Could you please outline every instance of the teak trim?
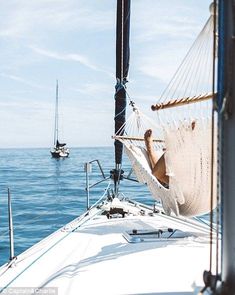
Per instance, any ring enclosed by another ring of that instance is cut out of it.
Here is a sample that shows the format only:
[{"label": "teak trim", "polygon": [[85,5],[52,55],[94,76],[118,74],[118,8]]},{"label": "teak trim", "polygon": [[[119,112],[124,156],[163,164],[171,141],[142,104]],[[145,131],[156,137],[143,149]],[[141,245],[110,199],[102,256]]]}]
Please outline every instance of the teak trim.
[{"label": "teak trim", "polygon": [[[119,140],[117,139],[123,140],[121,139],[125,140],[129,140],[140,141],[144,141],[145,139],[141,137],[137,137],[125,136],[120,136],[116,135],[111,137],[114,139],[115,139]],[[165,141],[163,140],[157,139],[153,139],[154,142],[158,142],[161,143]]]},{"label": "teak trim", "polygon": [[196,96],[192,97],[188,97],[179,99],[172,100],[165,103],[159,103],[155,105],[152,105],[151,108],[154,111],[169,108],[173,107],[186,105],[189,104],[203,101],[211,99],[216,97],[216,95],[215,93],[213,97],[213,94],[211,93],[209,94]]}]

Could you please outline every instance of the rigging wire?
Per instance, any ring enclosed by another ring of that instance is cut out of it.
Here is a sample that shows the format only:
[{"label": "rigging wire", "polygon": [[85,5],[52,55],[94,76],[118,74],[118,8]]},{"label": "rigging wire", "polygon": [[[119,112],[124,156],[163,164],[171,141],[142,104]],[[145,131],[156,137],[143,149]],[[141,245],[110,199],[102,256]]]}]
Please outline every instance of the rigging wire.
[{"label": "rigging wire", "polygon": [[[214,215],[213,204],[214,184],[214,168],[215,170],[214,163],[214,150],[215,152],[214,146],[215,130],[214,126],[215,122],[215,112],[214,103],[212,103],[211,115],[212,119],[211,141],[211,168],[212,166],[211,173],[211,202],[210,223],[210,268],[209,266],[210,273],[212,273],[213,253],[213,225]],[[212,74],[213,72],[212,83],[212,88],[213,100],[214,102],[215,96],[215,64],[216,52],[215,48],[216,32],[216,13],[217,11],[216,0],[214,0],[213,3],[213,18],[214,22],[213,29],[213,63],[213,67]],[[216,270],[217,268],[217,260],[216,262]]]}]

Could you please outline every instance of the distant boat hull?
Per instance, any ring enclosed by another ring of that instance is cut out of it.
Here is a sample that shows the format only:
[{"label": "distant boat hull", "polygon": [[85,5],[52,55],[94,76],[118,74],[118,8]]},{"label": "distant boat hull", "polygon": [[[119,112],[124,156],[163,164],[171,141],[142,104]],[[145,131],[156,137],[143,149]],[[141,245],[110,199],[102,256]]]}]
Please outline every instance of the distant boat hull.
[{"label": "distant boat hull", "polygon": [[69,156],[69,149],[65,148],[67,149],[61,149],[53,148],[55,149],[50,151],[53,158],[65,158]]}]

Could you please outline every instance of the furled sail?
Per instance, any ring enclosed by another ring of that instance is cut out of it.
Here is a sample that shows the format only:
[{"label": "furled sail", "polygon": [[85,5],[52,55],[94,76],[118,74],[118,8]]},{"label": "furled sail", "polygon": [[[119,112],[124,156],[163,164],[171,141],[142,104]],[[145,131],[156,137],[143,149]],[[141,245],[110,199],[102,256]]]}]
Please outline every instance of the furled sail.
[{"label": "furled sail", "polygon": [[58,138],[56,142],[56,147],[59,148],[59,147],[63,147],[67,144],[65,143],[60,143],[58,140]]},{"label": "furled sail", "polygon": [[[216,142],[216,119],[212,115],[212,107],[214,94],[212,87],[213,69],[215,65],[215,52],[213,31],[214,27],[214,17],[213,12],[209,19],[157,103],[153,108],[159,108],[155,122],[145,116],[134,106],[133,113],[122,128],[125,129],[125,136],[114,136],[125,145],[126,151],[138,180],[147,185],[154,198],[161,200],[164,209],[167,214],[173,213],[177,215],[190,216],[200,215],[208,212],[216,206],[216,188],[214,179],[216,178]],[[154,149],[159,156],[164,155],[167,176],[170,180],[167,185],[153,175],[143,136],[147,129],[152,129]]]},{"label": "furled sail", "polygon": [[[119,133],[120,135],[124,134],[119,131],[121,127],[125,122],[126,118],[126,92],[125,85],[127,81],[128,72],[129,68],[129,47],[130,13],[130,0],[117,0],[117,26],[116,33],[116,75],[115,98],[115,134]],[[123,146],[120,141],[115,140],[115,161],[118,165],[122,163],[122,158]]]}]

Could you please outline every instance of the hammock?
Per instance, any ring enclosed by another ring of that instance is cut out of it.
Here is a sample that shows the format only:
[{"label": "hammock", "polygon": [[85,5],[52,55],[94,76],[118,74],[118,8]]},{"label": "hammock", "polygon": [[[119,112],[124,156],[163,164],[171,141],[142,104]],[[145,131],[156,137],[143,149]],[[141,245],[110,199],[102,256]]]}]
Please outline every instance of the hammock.
[{"label": "hammock", "polygon": [[[212,126],[212,118],[211,114],[213,93],[211,94],[211,84],[213,73],[213,60],[212,56],[213,48],[213,16],[211,16],[163,93],[157,103],[152,109],[160,109],[157,113],[157,124],[134,107],[132,114],[116,135],[115,138],[123,143],[127,154],[129,158],[138,181],[147,185],[154,198],[161,201],[166,214],[174,213],[175,215],[190,216],[201,215],[208,212],[216,206],[216,193],[215,180],[217,170],[216,163],[216,153],[214,152],[212,162],[212,147],[216,146],[216,140],[212,143],[212,130],[216,131],[214,126]],[[154,138],[159,140],[154,142],[154,148],[160,155],[164,153],[166,169],[166,174],[169,178],[169,182],[168,187],[164,186],[152,173],[151,167],[145,147],[143,136],[147,129],[152,129]],[[171,106],[178,105],[176,110]],[[117,136],[120,134],[124,134],[124,136]],[[211,195],[213,199],[211,203]]]},{"label": "hammock", "polygon": [[146,150],[141,147],[130,145],[124,143],[125,147],[125,151],[129,158],[136,176],[139,182],[147,185],[151,193],[157,200],[161,200],[163,208],[166,214],[170,215],[172,211],[177,215],[179,215],[179,208],[178,204],[183,201],[181,192],[179,190],[175,190],[169,189],[163,186],[152,174],[147,153]]},{"label": "hammock", "polygon": [[[125,145],[125,151],[130,161],[135,174],[139,182],[147,185],[154,198],[161,201],[164,210],[169,216],[172,211],[175,215],[190,216],[200,215],[209,212],[211,209],[210,197],[211,199],[211,175],[212,171],[211,164],[211,143],[209,139],[211,136],[211,119],[196,121],[194,129],[192,129],[192,124],[188,121],[184,121],[179,123],[178,127],[169,125],[168,128],[166,125],[163,134],[165,140],[153,143],[159,157],[164,153],[162,149],[166,149],[164,156],[167,169],[166,173],[169,177],[169,187],[164,186],[153,174],[145,145],[143,140],[133,139],[124,136],[117,138]],[[145,115],[142,119],[143,114],[138,111],[133,113],[126,125],[126,130],[134,128],[133,123],[139,121],[139,132],[143,132],[146,127],[143,127],[143,120],[147,120]],[[216,186],[212,189],[216,197]],[[216,169],[214,169],[214,178],[216,175]],[[216,202],[214,197],[214,207]],[[216,163],[214,163],[214,168],[216,167]]]}]

